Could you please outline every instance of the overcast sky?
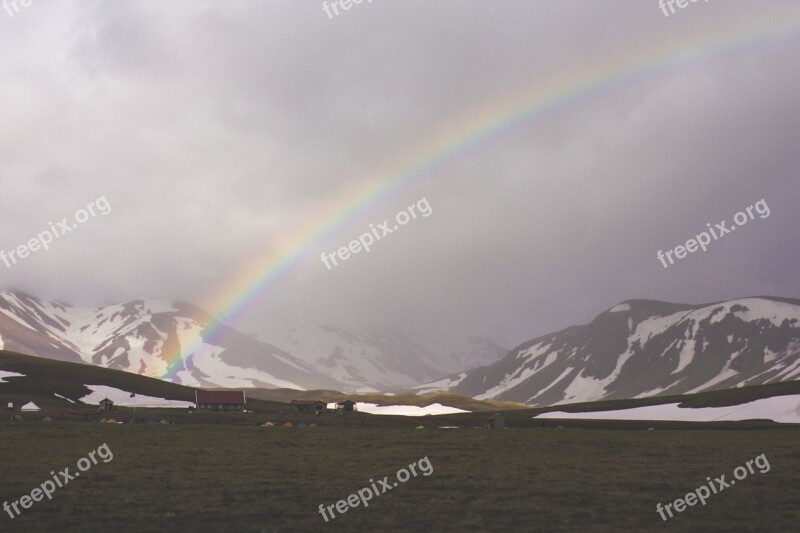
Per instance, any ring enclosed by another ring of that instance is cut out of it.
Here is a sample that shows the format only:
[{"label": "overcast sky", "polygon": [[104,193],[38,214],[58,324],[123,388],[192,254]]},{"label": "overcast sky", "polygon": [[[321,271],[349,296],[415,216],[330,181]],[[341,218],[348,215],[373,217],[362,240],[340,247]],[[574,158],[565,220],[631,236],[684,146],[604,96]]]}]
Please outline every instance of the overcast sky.
[{"label": "overcast sky", "polygon": [[[519,101],[532,104],[560,79],[574,90],[633,61],[653,67],[665,53],[677,58],[665,68],[648,68],[586,91],[463,151],[380,201],[356,213],[324,237],[308,244],[303,256],[233,324],[268,338],[286,327],[327,324],[394,326],[421,339],[481,334],[509,347],[544,333],[586,321],[620,301],[637,297],[700,303],[753,295],[799,297],[800,155],[800,32],[800,2],[766,0],[697,2],[665,18],[656,0],[571,1],[373,0],[329,18],[318,0],[37,1],[14,12],[0,11],[0,249],[8,252],[102,195],[113,208],[8,268],[0,262],[1,286],[85,305],[145,298],[182,299],[208,307],[239,270],[339,202],[344,192],[382,178],[435,147],[471,132],[460,124],[475,125]],[[329,271],[319,260],[424,196],[433,210]],[[764,198],[771,212],[665,269],[655,252],[670,249]],[[708,47],[736,40],[740,46]]]}]

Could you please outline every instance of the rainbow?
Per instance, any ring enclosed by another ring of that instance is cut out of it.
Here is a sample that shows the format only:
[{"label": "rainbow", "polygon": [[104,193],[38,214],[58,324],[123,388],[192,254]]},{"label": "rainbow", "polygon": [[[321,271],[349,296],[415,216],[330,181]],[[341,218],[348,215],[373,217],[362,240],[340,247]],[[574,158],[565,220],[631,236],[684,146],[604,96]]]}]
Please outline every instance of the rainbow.
[{"label": "rainbow", "polygon": [[525,91],[516,98],[506,98],[502,104],[485,106],[464,120],[436,134],[410,157],[373,172],[364,179],[347,188],[273,245],[254,257],[216,293],[209,308],[212,316],[219,318],[190,344],[163,354],[168,366],[158,378],[172,380],[183,367],[183,361],[205,342],[211,343],[223,333],[225,323],[237,320],[257,298],[276,285],[307,255],[320,252],[313,245],[343,226],[369,207],[379,204],[399,191],[433,174],[440,168],[467,152],[493,140],[521,125],[587,97],[660,72],[667,72],[720,55],[758,46],[768,46],[800,38],[800,24],[793,22],[779,27],[752,23],[746,34],[708,33],[700,44],[681,51],[682,45],[667,43],[645,54],[633,47],[624,55],[617,54],[603,67],[597,64],[577,66],[574,72],[561,72],[549,79],[546,86],[539,85],[534,92]]}]

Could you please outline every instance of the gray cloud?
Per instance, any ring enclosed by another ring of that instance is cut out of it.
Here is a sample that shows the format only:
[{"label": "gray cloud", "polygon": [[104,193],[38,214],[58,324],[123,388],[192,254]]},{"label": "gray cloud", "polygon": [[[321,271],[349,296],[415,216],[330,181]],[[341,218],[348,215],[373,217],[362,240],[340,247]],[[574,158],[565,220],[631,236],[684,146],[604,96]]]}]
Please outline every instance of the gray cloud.
[{"label": "gray cloud", "polygon": [[[757,294],[800,297],[796,280],[799,179],[798,36],[695,53],[762,27],[765,36],[800,23],[798,4],[789,1],[696,3],[665,19],[654,2],[403,1],[363,3],[329,21],[317,1],[36,2],[12,17],[0,11],[0,207],[6,222],[0,226],[0,248],[10,250],[99,196],[106,194],[114,209],[9,270],[0,264],[5,286],[84,303],[151,297],[189,300],[208,307],[238,271],[318,217],[342,192],[413,160],[443,137],[452,139],[516,101],[533,100],[559,79],[569,86],[630,61],[647,63],[652,56],[689,54],[668,68],[652,69],[581,94],[464,151],[394,195],[354,214],[341,226],[310,244],[292,270],[268,287],[236,325],[268,335],[285,327],[331,322],[396,326],[422,338],[481,333],[508,345],[592,317],[601,310],[629,297],[701,302]],[[764,197],[773,213],[665,270],[655,256]],[[434,211],[330,272],[318,259],[424,196]]]}]

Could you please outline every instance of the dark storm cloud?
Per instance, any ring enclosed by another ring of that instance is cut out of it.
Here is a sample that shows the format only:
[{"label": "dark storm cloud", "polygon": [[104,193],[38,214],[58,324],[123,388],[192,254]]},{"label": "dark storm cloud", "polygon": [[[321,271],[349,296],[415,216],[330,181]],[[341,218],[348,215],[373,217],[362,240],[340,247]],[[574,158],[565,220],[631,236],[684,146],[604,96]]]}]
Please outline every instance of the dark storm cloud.
[{"label": "dark storm cloud", "polygon": [[[1,249],[9,250],[103,194],[111,201],[112,213],[82,226],[52,247],[3,272],[4,286],[87,303],[142,297],[178,298],[205,304],[246,263],[316,216],[343,190],[430,148],[441,135],[464,134],[455,126],[523,95],[534,97],[554,79],[571,79],[626,58],[645,60],[657,50],[690,53],[711,40],[800,21],[800,9],[791,2],[701,2],[665,19],[654,2],[379,1],[361,4],[329,21],[318,2],[191,2],[37,2],[11,18],[0,12],[0,167]],[[421,337],[478,333],[511,344],[591,317],[628,297],[700,302],[757,294],[798,297],[795,200],[798,196],[798,39],[785,40],[705,55],[586,94],[468,151],[385,201],[372,206],[311,247],[290,274],[258,299],[241,327],[269,334],[283,327],[332,322],[397,326]],[[764,197],[772,215],[667,269],[661,267],[655,252],[671,248]],[[434,211],[330,272],[322,265],[318,254],[333,251],[424,196]]]}]

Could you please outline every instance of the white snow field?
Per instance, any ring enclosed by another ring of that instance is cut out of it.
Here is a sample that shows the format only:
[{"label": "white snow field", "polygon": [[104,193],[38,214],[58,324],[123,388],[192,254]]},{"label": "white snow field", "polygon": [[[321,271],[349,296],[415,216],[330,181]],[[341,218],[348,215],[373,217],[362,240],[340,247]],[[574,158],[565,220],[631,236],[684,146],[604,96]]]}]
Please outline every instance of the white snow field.
[{"label": "white snow field", "polygon": [[13,372],[11,372],[0,370],[0,383],[5,383],[4,378],[17,377],[26,377],[24,376],[26,375]]},{"label": "white snow field", "polygon": [[781,423],[800,423],[800,395],[787,395],[761,399],[738,405],[722,407],[690,408],[680,408],[677,403],[640,407],[628,409],[608,411],[570,413],[559,411],[544,413],[533,418],[542,419],[587,419],[632,420],[687,421],[737,421],[753,419],[766,419]]},{"label": "white snow field", "polygon": [[92,393],[81,398],[80,401],[85,404],[98,405],[102,399],[107,398],[113,401],[118,406],[135,407],[168,408],[187,408],[193,406],[195,402],[179,401],[141,395],[137,395],[133,399],[130,392],[107,386],[101,385],[84,385],[92,391]]},{"label": "white snow field", "polygon": [[435,403],[425,407],[401,405],[381,406],[371,403],[356,402],[357,411],[377,415],[419,416],[430,415],[451,414],[469,412],[464,410]]}]

